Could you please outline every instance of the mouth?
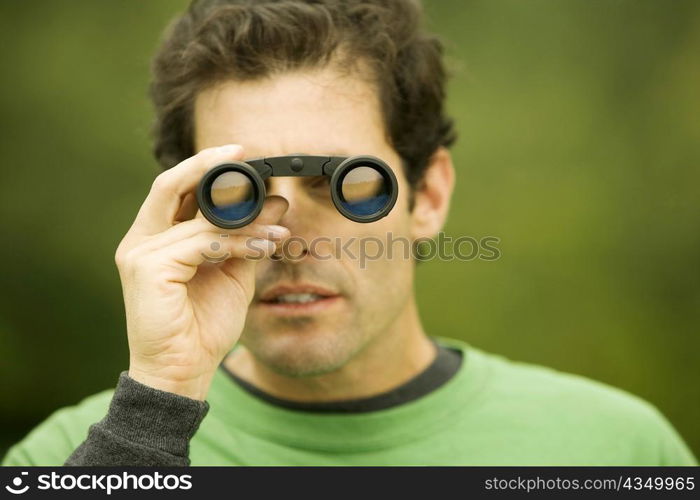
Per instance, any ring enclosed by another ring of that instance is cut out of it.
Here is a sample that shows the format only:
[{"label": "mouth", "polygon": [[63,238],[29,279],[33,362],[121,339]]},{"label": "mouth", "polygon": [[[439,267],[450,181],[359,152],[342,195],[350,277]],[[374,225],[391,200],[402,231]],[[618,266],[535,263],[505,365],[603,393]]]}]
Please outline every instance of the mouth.
[{"label": "mouth", "polygon": [[285,284],[275,286],[263,292],[256,303],[267,311],[265,312],[283,316],[306,315],[321,313],[342,302],[342,296],[334,290],[311,284]]}]

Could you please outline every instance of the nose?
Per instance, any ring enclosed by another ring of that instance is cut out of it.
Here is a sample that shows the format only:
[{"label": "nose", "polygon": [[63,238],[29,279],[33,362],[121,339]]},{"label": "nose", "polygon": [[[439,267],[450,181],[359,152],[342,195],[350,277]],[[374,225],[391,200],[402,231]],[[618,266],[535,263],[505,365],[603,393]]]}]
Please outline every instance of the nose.
[{"label": "nose", "polygon": [[295,196],[296,189],[294,177],[268,177],[265,181],[266,194],[284,197],[289,202],[291,210]]},{"label": "nose", "polygon": [[298,225],[301,219],[299,212],[303,203],[301,199],[303,195],[299,185],[298,179],[293,177],[269,177],[266,182],[266,194],[269,196],[279,196],[285,198],[289,204],[288,208],[278,223],[285,226],[294,234],[294,226]]},{"label": "nose", "polygon": [[[291,234],[290,240],[285,249],[279,248],[275,257],[280,260],[284,259],[292,262],[300,260],[307,256],[309,242],[313,235],[314,222],[313,209],[309,200],[298,177],[270,177],[266,182],[266,192],[268,196],[279,196],[285,198],[289,204],[288,208],[280,219],[278,224],[288,228]],[[294,253],[294,259],[286,259],[285,256],[290,252]]]}]

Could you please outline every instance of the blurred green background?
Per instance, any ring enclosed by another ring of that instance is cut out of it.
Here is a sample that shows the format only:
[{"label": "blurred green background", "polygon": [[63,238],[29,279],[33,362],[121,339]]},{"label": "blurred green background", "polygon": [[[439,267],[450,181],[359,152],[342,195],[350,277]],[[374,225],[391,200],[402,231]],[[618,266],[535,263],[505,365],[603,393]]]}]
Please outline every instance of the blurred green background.
[{"label": "blurred green background", "polygon": [[[670,419],[696,454],[700,455],[700,107],[700,1],[656,0],[427,0],[428,26],[445,38],[453,74],[449,90],[449,110],[456,119],[461,138],[454,149],[458,178],[447,234],[500,237],[501,259],[494,262],[432,262],[419,266],[418,294],[428,332],[461,338],[485,350],[579,374],[620,387],[651,401]],[[0,454],[56,409],[113,385],[128,361],[121,289],[112,257],[158,170],[150,154],[151,109],[146,94],[150,59],[166,22],[187,5],[185,1],[5,1],[0,2],[0,110],[2,163],[0,189],[2,287],[0,291]]]}]

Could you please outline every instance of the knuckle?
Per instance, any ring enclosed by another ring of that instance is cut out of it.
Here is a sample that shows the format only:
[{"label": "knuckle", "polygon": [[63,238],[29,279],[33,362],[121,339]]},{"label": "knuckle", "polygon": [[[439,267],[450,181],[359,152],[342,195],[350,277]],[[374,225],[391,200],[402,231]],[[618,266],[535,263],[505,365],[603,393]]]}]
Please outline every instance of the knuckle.
[{"label": "knuckle", "polygon": [[135,249],[130,249],[122,253],[120,259],[121,264],[120,267],[125,270],[132,270],[136,269],[143,260],[140,256],[138,249],[134,248]]},{"label": "knuckle", "polygon": [[173,191],[174,187],[172,179],[172,176],[168,170],[158,175],[153,181],[151,190],[157,192],[164,192]]},{"label": "knuckle", "polygon": [[120,242],[117,248],[114,255],[114,260],[118,268],[124,267],[126,263],[126,255],[128,252],[126,241],[125,239]]},{"label": "knuckle", "polygon": [[114,256],[114,261],[118,268],[122,268],[125,264],[124,253],[118,248]]}]

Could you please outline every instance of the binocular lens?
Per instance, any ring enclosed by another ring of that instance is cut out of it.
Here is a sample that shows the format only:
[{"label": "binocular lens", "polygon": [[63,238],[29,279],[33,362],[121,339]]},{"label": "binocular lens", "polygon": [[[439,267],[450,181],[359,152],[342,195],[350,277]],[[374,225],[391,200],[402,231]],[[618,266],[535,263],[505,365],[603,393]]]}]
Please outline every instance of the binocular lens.
[{"label": "binocular lens", "polygon": [[397,199],[398,187],[396,179],[390,167],[380,159],[372,156],[332,157],[305,155],[253,158],[247,162],[231,162],[214,167],[205,174],[200,181],[196,194],[201,213],[213,224],[221,228],[236,229],[251,223],[260,214],[266,195],[265,179],[271,176],[330,176],[329,187],[333,204],[342,215],[353,221],[362,223],[373,222],[387,215]]},{"label": "binocular lens", "polygon": [[222,219],[230,221],[238,221],[250,216],[257,207],[256,191],[253,182],[249,176],[242,172],[238,171],[225,171],[216,177],[211,184],[210,193],[212,205],[211,207],[213,214]]},{"label": "binocular lens", "polygon": [[390,198],[390,184],[381,172],[370,166],[358,166],[347,171],[341,180],[340,193],[340,201],[346,210],[358,216],[370,216],[382,210],[387,204]]}]

